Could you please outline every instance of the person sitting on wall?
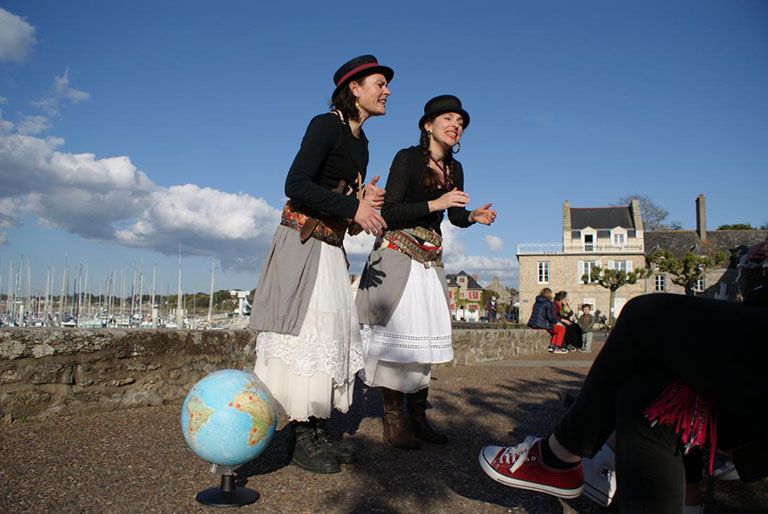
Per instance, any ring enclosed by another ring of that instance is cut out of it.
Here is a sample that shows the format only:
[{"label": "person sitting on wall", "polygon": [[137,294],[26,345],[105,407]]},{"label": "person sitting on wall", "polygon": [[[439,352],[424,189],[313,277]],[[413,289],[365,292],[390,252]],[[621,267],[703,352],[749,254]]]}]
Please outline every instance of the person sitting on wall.
[{"label": "person sitting on wall", "polygon": [[536,297],[531,316],[527,326],[534,329],[543,329],[548,331],[551,335],[550,343],[547,350],[551,353],[568,353],[562,346],[566,330],[564,325],[558,321],[554,313],[553,294],[551,288],[543,288],[538,296]]}]

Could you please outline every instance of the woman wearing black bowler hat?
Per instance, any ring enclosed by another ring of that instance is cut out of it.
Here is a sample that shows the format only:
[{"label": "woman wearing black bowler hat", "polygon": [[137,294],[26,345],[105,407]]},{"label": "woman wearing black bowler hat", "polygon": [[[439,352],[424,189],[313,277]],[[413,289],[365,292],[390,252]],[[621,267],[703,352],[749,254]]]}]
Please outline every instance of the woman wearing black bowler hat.
[{"label": "woman wearing black bowler hat", "polygon": [[471,211],[466,209],[469,199],[465,192],[462,164],[452,156],[459,150],[462,133],[469,126],[470,116],[456,96],[442,95],[428,101],[419,123],[421,136],[419,145],[400,150],[393,160],[387,181],[382,214],[389,227],[377,240],[364,269],[356,299],[362,329],[365,366],[363,376],[367,385],[381,387],[384,405],[384,438],[393,446],[404,449],[419,449],[419,440],[444,445],[448,438],[433,429],[427,421],[425,412],[432,364],[452,361],[451,318],[442,260],[442,241],[440,225],[446,210],[451,224],[465,228],[476,222],[490,225],[497,216],[490,203]]},{"label": "woman wearing black bowler hat", "polygon": [[294,427],[296,439],[292,461],[313,472],[332,473],[340,471],[339,463],[355,462],[352,450],[329,440],[326,424],[333,407],[345,413],[352,402],[355,374],[363,366],[359,324],[350,286],[343,242],[346,232],[357,233],[362,231],[379,236],[387,225],[377,210],[383,205],[383,190],[376,186],[377,176],[363,187],[368,161],[368,141],[361,127],[369,117],[385,115],[389,82],[395,74],[391,68],[380,65],[372,54],[351,59],[335,72],[331,112],[313,117],[285,181],[286,204],[254,296],[250,327],[259,330],[255,371],[287,413]]}]

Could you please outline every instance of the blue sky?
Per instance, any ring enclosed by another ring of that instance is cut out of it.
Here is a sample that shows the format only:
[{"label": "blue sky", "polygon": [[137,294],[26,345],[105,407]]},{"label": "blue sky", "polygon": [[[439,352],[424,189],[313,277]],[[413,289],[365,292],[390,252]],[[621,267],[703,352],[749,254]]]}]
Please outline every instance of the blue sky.
[{"label": "blue sky", "polygon": [[[283,181],[310,117],[327,110],[334,69],[353,56],[371,52],[396,71],[387,116],[366,122],[371,157],[368,174],[384,176],[397,149],[417,143],[417,122],[426,100],[442,92],[459,95],[473,118],[460,152],[472,206],[493,202],[499,213],[494,226],[446,231],[448,271],[478,272],[483,283],[495,275],[514,285],[517,243],[560,241],[562,200],[576,207],[604,206],[633,193],[646,194],[686,228],[695,226],[694,198],[702,192],[707,198],[708,226],[741,222],[768,224],[768,4],[762,1],[545,2],[541,1],[336,3],[322,2],[72,2],[3,0],[0,13],[0,215],[0,269],[6,278],[9,260],[30,259],[37,290],[51,265],[60,273],[67,250],[70,264],[87,262],[97,285],[108,269],[158,266],[158,289],[176,288],[176,248],[183,247],[185,290],[207,290],[211,257],[217,262],[217,288],[254,288],[284,198]],[[350,240],[351,272],[358,272],[371,240]]]}]

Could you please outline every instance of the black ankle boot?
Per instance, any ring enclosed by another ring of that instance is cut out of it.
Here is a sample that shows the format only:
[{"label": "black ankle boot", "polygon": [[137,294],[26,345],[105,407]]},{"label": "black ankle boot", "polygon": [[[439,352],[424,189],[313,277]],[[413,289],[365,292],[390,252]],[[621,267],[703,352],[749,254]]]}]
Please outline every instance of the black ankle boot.
[{"label": "black ankle boot", "polygon": [[343,464],[351,464],[357,462],[357,456],[353,448],[348,444],[346,444],[342,441],[335,441],[331,439],[328,429],[328,420],[319,418],[316,418],[316,433],[318,445],[324,448],[327,453],[335,458],[338,463]]},{"label": "black ankle boot", "polygon": [[447,436],[434,430],[429,423],[426,416],[426,408],[427,404],[428,388],[425,388],[416,393],[409,393],[407,396],[407,408],[413,422],[414,434],[417,438],[429,443],[436,444],[445,444],[449,441]]},{"label": "black ankle boot", "polygon": [[325,448],[318,443],[316,433],[316,427],[314,422],[299,422],[293,421],[295,440],[292,462],[301,467],[309,471],[317,473],[336,473],[342,471],[336,459],[327,452]]}]

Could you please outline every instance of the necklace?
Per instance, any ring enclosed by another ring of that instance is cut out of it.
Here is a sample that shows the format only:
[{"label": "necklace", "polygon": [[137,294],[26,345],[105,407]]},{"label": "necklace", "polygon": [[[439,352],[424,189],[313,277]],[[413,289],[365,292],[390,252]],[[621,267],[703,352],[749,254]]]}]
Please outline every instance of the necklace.
[{"label": "necklace", "polygon": [[445,174],[445,169],[444,165],[442,165],[430,155],[430,160],[436,165],[439,170]]}]

